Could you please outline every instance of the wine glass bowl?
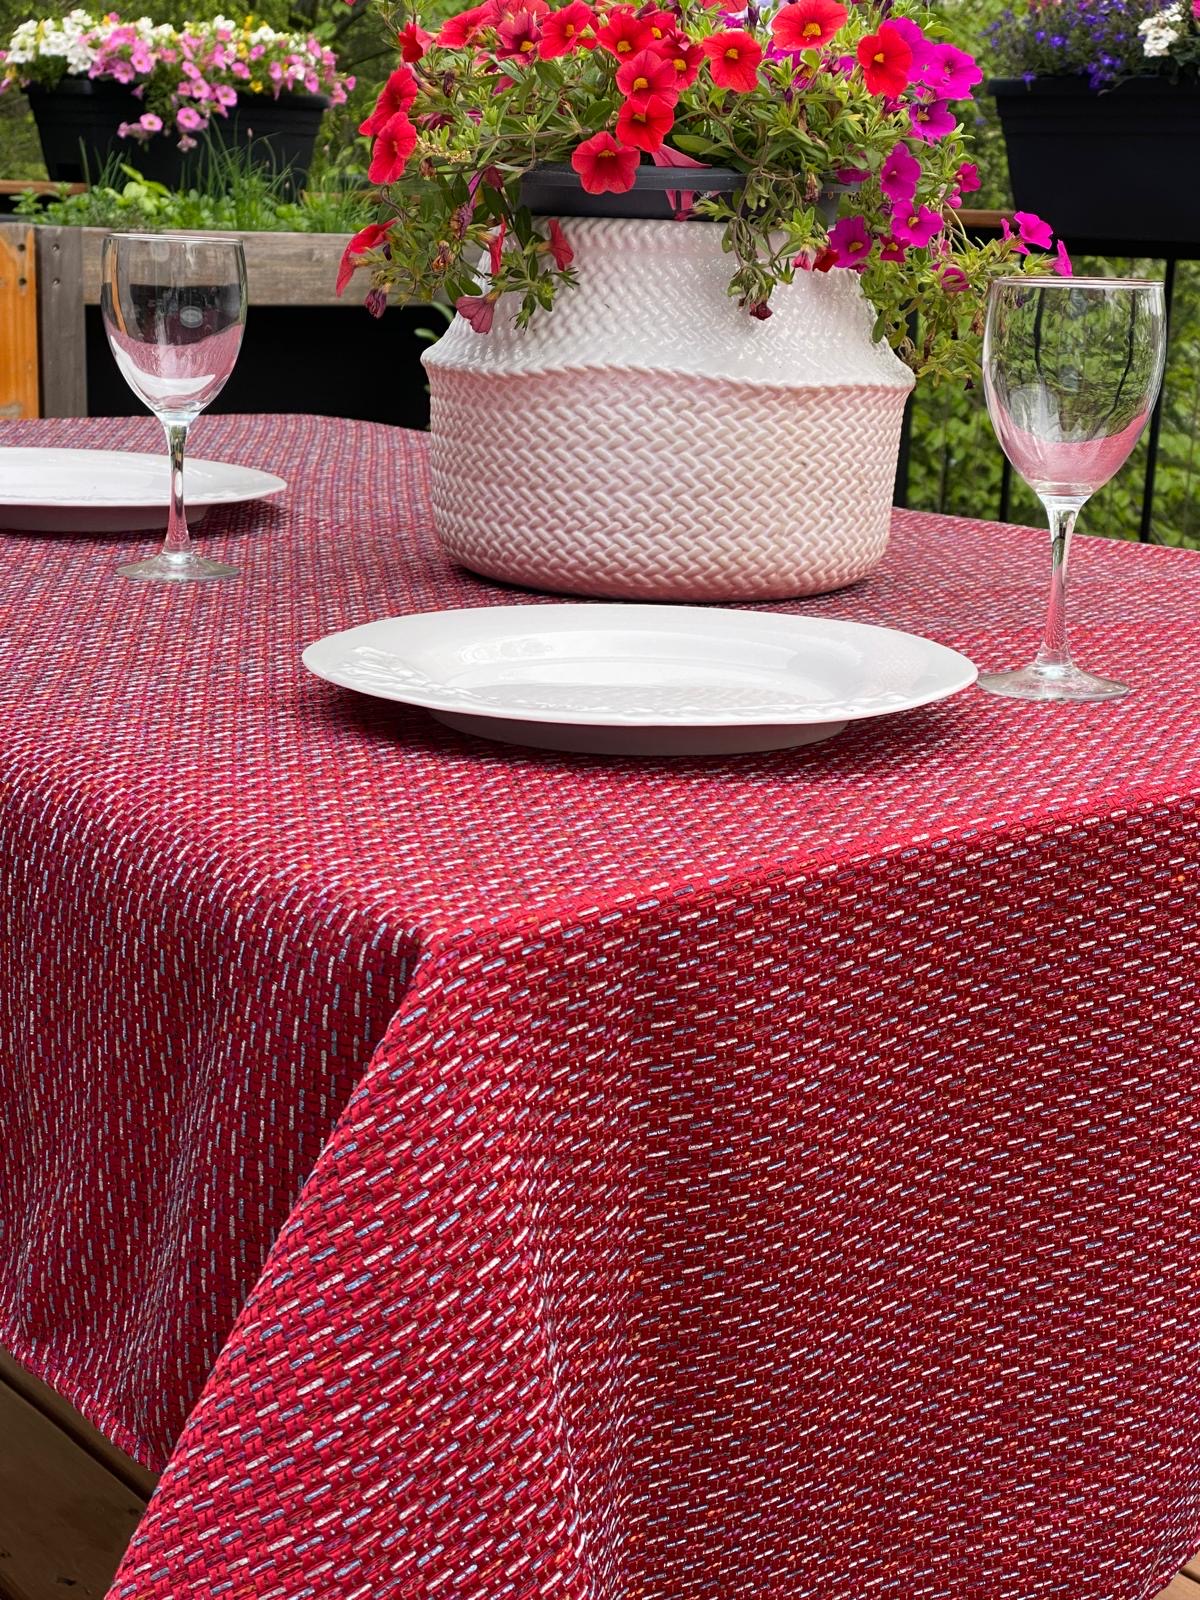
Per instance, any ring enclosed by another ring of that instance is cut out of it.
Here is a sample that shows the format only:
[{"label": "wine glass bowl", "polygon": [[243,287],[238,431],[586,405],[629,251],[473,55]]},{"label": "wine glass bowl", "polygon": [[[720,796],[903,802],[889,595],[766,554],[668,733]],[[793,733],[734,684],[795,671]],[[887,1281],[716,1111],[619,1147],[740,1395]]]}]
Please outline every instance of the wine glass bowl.
[{"label": "wine glass bowl", "polygon": [[1050,525],[1052,564],[1051,596],[1043,643],[1033,664],[1019,671],[980,674],[983,689],[1017,698],[1065,701],[1104,700],[1128,694],[1128,686],[1084,672],[1071,661],[1066,632],[1066,594],[1070,538],[1081,506],[1125,463],[1150,418],[1161,384],[1165,352],[1166,315],[1162,284],[1148,280],[1092,278],[1038,278],[1026,276],[996,280],[990,290],[984,341],[984,387],[989,413],[1000,444],[1012,465],[1044,503]]},{"label": "wine glass bowl", "polygon": [[238,358],[246,315],[246,273],[240,240],[115,234],[105,239],[102,257],[100,306],[115,363],[132,390],[165,426],[171,466],[171,498],[166,542],[160,555],[118,568],[125,577],[176,582],[237,576],[237,569],[202,557],[190,546],[183,495],[183,466],[188,426],[221,392]]}]

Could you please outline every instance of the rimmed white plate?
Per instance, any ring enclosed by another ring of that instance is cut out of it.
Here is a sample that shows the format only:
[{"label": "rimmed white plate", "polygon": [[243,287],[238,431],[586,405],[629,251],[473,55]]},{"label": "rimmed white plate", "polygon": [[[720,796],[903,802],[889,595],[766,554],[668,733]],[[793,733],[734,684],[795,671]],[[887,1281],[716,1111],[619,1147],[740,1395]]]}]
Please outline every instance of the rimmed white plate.
[{"label": "rimmed white plate", "polygon": [[568,751],[657,757],[748,752],[804,745],[838,734],[849,721],[901,712],[951,695],[975,682],[977,667],[954,650],[911,634],[851,622],[749,611],[677,606],[598,604],[547,604],[452,610],[385,619],[329,635],[304,650],[303,664],[319,678],[380,698],[421,706],[452,728],[505,742]]},{"label": "rimmed white plate", "polygon": [[[165,525],[169,495],[169,468],[165,449],[158,454],[53,448],[0,447],[0,528],[32,532],[67,533],[112,533],[162,529]],[[286,490],[286,482],[275,475],[239,466],[197,459],[185,463],[184,486],[190,524],[197,525],[211,507],[274,497]]]}]

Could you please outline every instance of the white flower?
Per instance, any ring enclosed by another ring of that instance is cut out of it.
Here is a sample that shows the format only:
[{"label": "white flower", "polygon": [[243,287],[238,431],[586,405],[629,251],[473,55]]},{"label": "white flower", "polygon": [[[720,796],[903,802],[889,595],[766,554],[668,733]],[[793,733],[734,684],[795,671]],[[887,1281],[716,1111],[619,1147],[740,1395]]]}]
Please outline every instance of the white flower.
[{"label": "white flower", "polygon": [[1172,47],[1180,35],[1183,18],[1183,5],[1177,2],[1154,16],[1146,19],[1139,24],[1138,31],[1142,44],[1143,52],[1146,57],[1164,57],[1169,55]]}]

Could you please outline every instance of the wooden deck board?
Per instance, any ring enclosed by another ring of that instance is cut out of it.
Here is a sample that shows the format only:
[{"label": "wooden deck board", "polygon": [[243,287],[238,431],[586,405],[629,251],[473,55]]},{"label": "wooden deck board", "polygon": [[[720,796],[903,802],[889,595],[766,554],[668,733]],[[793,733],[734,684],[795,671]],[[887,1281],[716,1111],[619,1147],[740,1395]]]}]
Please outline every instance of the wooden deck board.
[{"label": "wooden deck board", "polygon": [[144,1502],[45,1415],[7,1385],[0,1383],[0,1595],[6,1600],[61,1600],[69,1593],[77,1600],[102,1600],[126,1546],[144,1510]]},{"label": "wooden deck board", "polygon": [[[68,1593],[78,1600],[102,1600],[157,1480],[96,1433],[70,1406],[0,1351],[0,1600],[63,1600]],[[1198,1555],[1156,1600],[1200,1600],[1200,1559]],[[1077,1600],[1088,1600],[1085,1586]]]}]

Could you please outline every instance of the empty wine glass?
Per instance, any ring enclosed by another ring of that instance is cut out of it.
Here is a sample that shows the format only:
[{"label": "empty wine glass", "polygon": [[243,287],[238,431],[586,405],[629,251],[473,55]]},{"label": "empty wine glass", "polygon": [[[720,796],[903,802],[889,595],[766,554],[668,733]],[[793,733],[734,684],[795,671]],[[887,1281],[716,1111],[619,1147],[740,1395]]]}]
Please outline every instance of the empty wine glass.
[{"label": "empty wine glass", "polygon": [[1051,536],[1051,593],[1043,643],[1033,664],[1021,670],[980,674],[979,686],[996,694],[1043,701],[1099,701],[1129,693],[1126,685],[1085,672],[1072,662],[1067,640],[1066,597],[1070,540],[1080,508],[1124,464],[1150,417],[1163,377],[1166,317],[1162,284],[1145,280],[1015,277],[996,280],[990,290],[984,344],[984,383],[989,414],[1005,455],[1045,505]]},{"label": "empty wine glass", "polygon": [[239,569],[201,557],[190,544],[184,500],[183,470],[188,426],[223,389],[239,354],[246,313],[246,277],[242,245],[237,239],[167,237],[154,235],[115,234],[105,238],[102,256],[100,305],[109,342],[120,371],[137,396],[165,426],[170,460],[170,506],[165,545],[160,555],[119,567],[120,574],[132,579],[178,581],[235,577]]}]

